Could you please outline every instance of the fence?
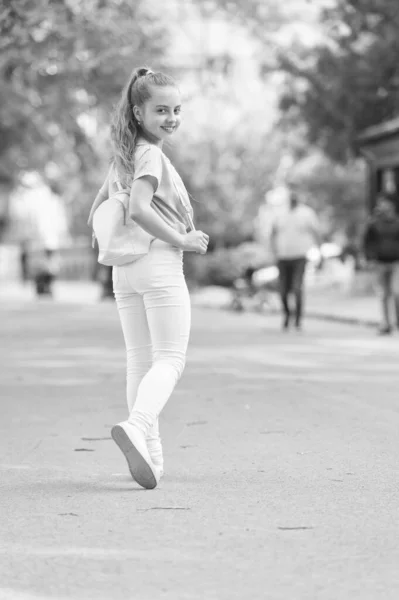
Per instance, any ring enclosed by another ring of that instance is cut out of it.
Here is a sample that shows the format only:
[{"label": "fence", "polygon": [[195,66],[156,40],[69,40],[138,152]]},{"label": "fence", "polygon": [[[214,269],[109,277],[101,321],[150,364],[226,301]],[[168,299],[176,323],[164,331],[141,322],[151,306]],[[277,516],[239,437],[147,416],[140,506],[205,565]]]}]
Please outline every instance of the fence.
[{"label": "fence", "polygon": [[[98,266],[96,253],[88,244],[77,243],[71,246],[57,249],[55,253],[59,270],[58,273],[58,278],[64,280],[83,280],[96,279],[98,272]],[[14,280],[22,278],[22,269],[21,252],[18,245],[0,245],[0,279],[5,280]],[[27,256],[27,268],[28,276],[32,274],[35,265],[39,260],[44,250],[40,248],[33,248],[28,251]]]}]

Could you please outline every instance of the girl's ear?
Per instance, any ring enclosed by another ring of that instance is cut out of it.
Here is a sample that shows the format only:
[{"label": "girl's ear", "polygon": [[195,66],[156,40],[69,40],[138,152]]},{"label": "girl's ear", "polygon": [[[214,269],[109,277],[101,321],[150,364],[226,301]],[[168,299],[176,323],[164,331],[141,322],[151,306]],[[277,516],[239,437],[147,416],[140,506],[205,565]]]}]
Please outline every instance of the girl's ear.
[{"label": "girl's ear", "polygon": [[142,120],[139,107],[136,104],[133,108],[133,114],[137,121],[138,122],[140,123],[141,119]]}]

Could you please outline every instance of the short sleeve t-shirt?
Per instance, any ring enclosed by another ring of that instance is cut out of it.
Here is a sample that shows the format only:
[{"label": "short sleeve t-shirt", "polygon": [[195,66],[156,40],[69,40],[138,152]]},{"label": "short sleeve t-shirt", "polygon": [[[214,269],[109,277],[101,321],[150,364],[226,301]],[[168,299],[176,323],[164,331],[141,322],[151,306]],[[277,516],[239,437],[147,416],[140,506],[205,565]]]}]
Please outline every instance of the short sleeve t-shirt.
[{"label": "short sleeve t-shirt", "polygon": [[188,194],[183,182],[173,165],[160,148],[140,138],[136,145],[134,164],[134,174],[133,181],[147,175],[150,176],[156,180],[156,187],[152,202],[153,209],[158,213],[160,217],[176,230],[183,234],[187,231],[188,227],[185,206],[192,218],[193,213]]},{"label": "short sleeve t-shirt", "polygon": [[318,220],[314,211],[309,206],[301,205],[278,216],[273,223],[273,229],[275,233],[277,258],[282,259],[291,259],[305,257],[316,241],[316,237],[319,226]]}]

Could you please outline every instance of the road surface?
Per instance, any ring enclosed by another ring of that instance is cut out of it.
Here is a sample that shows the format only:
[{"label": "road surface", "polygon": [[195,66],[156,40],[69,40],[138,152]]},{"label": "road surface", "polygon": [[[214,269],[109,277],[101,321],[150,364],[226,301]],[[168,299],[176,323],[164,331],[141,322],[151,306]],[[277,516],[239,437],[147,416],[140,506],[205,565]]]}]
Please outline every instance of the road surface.
[{"label": "road surface", "polygon": [[145,492],[131,481],[122,455],[110,437],[110,426],[125,418],[123,341],[113,303],[64,303],[15,301],[1,304],[0,340],[2,417],[0,443],[0,600],[13,600],[127,600],[396,600],[399,594],[398,426],[399,384],[399,337],[376,338],[373,330],[308,321],[304,333],[280,332],[277,318],[196,309],[186,371],[161,418],[167,472],[158,489]]}]

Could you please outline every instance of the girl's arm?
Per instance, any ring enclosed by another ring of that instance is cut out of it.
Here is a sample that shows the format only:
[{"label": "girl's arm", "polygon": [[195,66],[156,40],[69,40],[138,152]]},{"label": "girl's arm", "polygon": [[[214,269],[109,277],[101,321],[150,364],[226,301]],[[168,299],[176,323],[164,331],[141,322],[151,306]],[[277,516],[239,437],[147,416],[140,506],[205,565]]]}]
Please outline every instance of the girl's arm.
[{"label": "girl's arm", "polygon": [[131,188],[129,207],[129,216],[145,230],[156,238],[179,248],[185,251],[197,252],[204,255],[207,251],[209,236],[200,230],[193,230],[185,234],[181,234],[168,225],[155,211],[151,205],[157,182],[156,178],[149,175],[145,175],[134,181]]},{"label": "girl's arm", "polygon": [[88,227],[92,227],[93,216],[95,211],[101,203],[108,199],[109,195],[108,192],[109,178],[111,173],[112,167],[111,167],[104,182],[97,195],[92,205],[89,216],[88,221]]},{"label": "girl's arm", "polygon": [[139,224],[142,228],[155,237],[165,242],[178,247],[184,249],[184,236],[170,226],[154,211],[151,205],[154,193],[154,185],[156,185],[156,179],[150,176],[143,176],[133,182],[131,189],[129,207],[129,217]]}]

